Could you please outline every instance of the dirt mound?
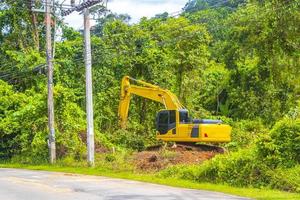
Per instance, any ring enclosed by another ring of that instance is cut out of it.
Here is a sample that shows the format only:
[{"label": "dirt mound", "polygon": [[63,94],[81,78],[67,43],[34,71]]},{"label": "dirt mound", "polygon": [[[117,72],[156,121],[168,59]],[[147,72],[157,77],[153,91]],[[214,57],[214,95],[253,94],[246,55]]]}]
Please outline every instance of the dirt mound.
[{"label": "dirt mound", "polygon": [[167,166],[179,164],[196,164],[201,163],[206,160],[210,159],[219,153],[214,151],[189,150],[181,146],[179,146],[175,148],[169,148],[157,150],[155,150],[149,151],[151,150],[139,152],[134,155],[134,163],[136,167],[138,170],[147,171],[158,171],[167,167]]}]

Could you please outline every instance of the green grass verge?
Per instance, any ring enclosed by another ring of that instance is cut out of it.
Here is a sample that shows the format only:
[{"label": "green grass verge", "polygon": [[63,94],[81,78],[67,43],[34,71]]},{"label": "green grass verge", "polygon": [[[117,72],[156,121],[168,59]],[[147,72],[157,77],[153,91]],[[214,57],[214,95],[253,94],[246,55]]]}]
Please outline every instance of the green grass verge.
[{"label": "green grass verge", "polygon": [[34,170],[40,170],[71,173],[90,175],[104,176],[108,177],[127,179],[140,181],[159,184],[177,187],[215,191],[235,195],[257,199],[268,200],[287,199],[291,200],[295,199],[300,199],[300,193],[292,193],[275,190],[262,189],[248,188],[239,188],[226,185],[215,184],[207,183],[198,183],[186,180],[170,178],[159,178],[154,175],[156,174],[148,174],[118,171],[109,170],[109,169],[94,167],[96,168],[78,167],[68,167],[56,165],[51,166],[47,165],[34,165],[12,164],[0,164],[0,168],[18,168]]}]

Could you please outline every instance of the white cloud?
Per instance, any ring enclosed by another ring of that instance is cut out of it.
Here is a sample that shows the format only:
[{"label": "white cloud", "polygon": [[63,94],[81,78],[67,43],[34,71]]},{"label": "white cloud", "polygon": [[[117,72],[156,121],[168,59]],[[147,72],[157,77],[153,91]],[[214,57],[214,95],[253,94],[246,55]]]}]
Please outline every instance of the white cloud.
[{"label": "white cloud", "polygon": [[79,13],[75,13],[75,12],[65,17],[64,21],[71,26],[76,29],[82,29],[83,27],[83,16],[78,14]]},{"label": "white cloud", "polygon": [[142,17],[151,17],[155,16],[155,14],[166,12],[172,13],[173,12],[179,11],[182,9],[186,2],[186,0],[154,0],[123,0],[121,1],[115,0],[108,3],[108,9],[112,10],[113,12],[120,13],[127,13],[132,17],[132,21],[135,22],[140,21],[138,20]]},{"label": "white cloud", "polygon": [[[107,6],[111,11],[119,14],[123,14],[128,13],[132,18],[131,22],[135,23],[138,22],[140,18],[145,17],[151,18],[157,14],[165,12],[172,13],[179,11],[183,8],[187,1],[188,0],[109,0]],[[65,22],[66,22],[74,28],[78,29],[83,27],[83,16],[81,16],[77,13],[73,13],[65,18]]]}]

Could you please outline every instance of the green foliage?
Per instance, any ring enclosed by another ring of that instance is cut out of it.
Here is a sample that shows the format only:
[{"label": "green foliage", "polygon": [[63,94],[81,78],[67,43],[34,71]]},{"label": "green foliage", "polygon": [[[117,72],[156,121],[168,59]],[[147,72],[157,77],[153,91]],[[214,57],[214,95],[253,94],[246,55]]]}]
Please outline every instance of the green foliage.
[{"label": "green foliage", "polygon": [[291,108],[289,112],[287,113],[286,117],[287,117],[293,120],[300,119],[300,101],[298,101],[298,105],[294,108]]},{"label": "green foliage", "polygon": [[226,147],[231,151],[240,149],[241,148],[246,148],[255,144],[256,140],[260,137],[265,134],[267,134],[268,131],[262,123],[261,120],[240,120],[242,121],[232,123],[232,136],[231,134],[232,141],[226,144]]},{"label": "green foliage", "polygon": [[144,149],[145,148],[145,144],[144,137],[142,137],[142,136],[127,130],[125,130],[119,129],[121,130],[117,130],[112,136],[111,141],[116,144],[122,147],[126,148],[140,151]]},{"label": "green foliage", "polygon": [[245,0],[232,0],[228,1],[216,0],[189,0],[186,4],[184,8],[185,12],[195,12],[201,10],[209,9],[211,8],[216,9],[221,8],[225,8],[229,10],[236,8],[240,5],[244,4],[247,1]]},{"label": "green foliage", "polygon": [[[40,94],[29,90],[23,93],[14,92],[13,88],[1,80],[1,96],[3,99],[0,106],[1,110],[0,112],[2,116],[0,125],[1,141],[1,152],[0,157],[9,158],[15,155],[21,155],[26,161],[26,157],[35,159],[36,160],[47,160],[47,156],[48,152],[47,147],[47,137],[48,133],[47,128],[47,117],[46,96],[46,92],[44,91]],[[80,139],[78,135],[81,130],[84,130],[85,125],[84,120],[84,113],[74,102],[74,94],[65,88],[58,86],[55,87],[56,101],[56,128],[57,152],[59,157],[68,154],[69,156],[80,157],[85,153],[85,146]]]},{"label": "green foliage", "polygon": [[275,1],[265,1],[260,4],[255,1],[239,9],[227,18],[228,27],[227,38],[222,46],[223,55],[222,59],[226,64],[228,68],[232,70],[232,82],[229,86],[233,88],[228,93],[228,99],[230,103],[232,117],[255,118],[259,115],[266,123],[272,123],[282,116],[282,113],[287,112],[291,104],[295,104],[297,89],[297,82],[299,75],[299,58],[296,52],[300,50],[292,44],[295,42],[299,44],[298,37],[294,30],[295,23],[299,23],[299,15],[297,15],[299,7],[299,1],[292,1],[287,4]]},{"label": "green foliage", "polygon": [[96,24],[93,28],[91,33],[97,36],[103,36],[104,32],[104,28],[106,24],[112,22],[116,20],[119,20],[124,22],[127,23],[130,21],[131,17],[127,14],[122,14],[110,13],[106,15],[103,18],[102,14],[103,14],[100,10],[100,16],[97,16],[98,14],[99,9],[96,10],[92,8],[90,11],[91,14],[97,17],[96,20]]},{"label": "green foliage", "polygon": [[275,167],[279,165],[289,167],[295,166],[296,164],[300,164],[300,119],[295,120],[287,118],[276,123],[269,135],[266,135],[259,140],[256,145],[258,150],[259,158],[264,159],[266,163],[270,166],[274,166]]},{"label": "green foliage", "polygon": [[198,182],[208,182],[226,184],[242,187],[249,186],[259,188],[269,187],[289,191],[299,191],[300,187],[299,181],[296,175],[300,174],[299,165],[291,169],[282,168],[272,169],[266,165],[263,161],[258,159],[253,149],[247,149],[226,155],[217,156],[211,160],[197,166],[176,166],[170,167],[160,172],[159,177],[172,177],[191,180]]},{"label": "green foliage", "polygon": [[10,157],[21,153],[28,154],[34,153],[34,156],[43,157],[45,156],[45,150],[40,151],[46,147],[47,147],[46,141],[39,141],[39,139],[45,137],[45,130],[47,122],[47,118],[45,114],[45,101],[44,97],[40,94],[32,94],[31,90],[26,93],[15,93],[11,86],[2,81],[1,82],[1,97],[4,101],[1,101],[1,114],[2,114],[0,126],[1,140],[1,157]]},{"label": "green foliage", "polygon": [[[1,50],[12,49],[17,50],[21,49],[22,50],[26,50],[26,48],[33,47],[38,50],[40,41],[39,40],[38,25],[42,24],[43,20],[39,20],[39,16],[36,13],[30,12],[30,5],[27,1],[19,0],[13,1],[5,0],[1,1],[0,14],[0,31],[1,29],[0,36]],[[29,9],[23,9],[27,7]]]},{"label": "green foliage", "polygon": [[108,154],[107,156],[106,154],[105,160],[109,162],[112,162],[116,160],[116,157],[112,154]]},{"label": "green foliage", "polygon": [[226,88],[229,83],[229,72],[225,67],[221,65],[216,63],[212,63],[212,65],[206,69],[203,73],[202,80],[202,86],[200,91],[199,98],[194,100],[194,104],[197,104],[197,102],[201,102],[201,104],[204,108],[208,110],[214,110],[217,114],[220,108],[221,112],[226,115],[225,116],[229,114],[224,108],[221,110],[220,104],[222,96],[222,93]]}]

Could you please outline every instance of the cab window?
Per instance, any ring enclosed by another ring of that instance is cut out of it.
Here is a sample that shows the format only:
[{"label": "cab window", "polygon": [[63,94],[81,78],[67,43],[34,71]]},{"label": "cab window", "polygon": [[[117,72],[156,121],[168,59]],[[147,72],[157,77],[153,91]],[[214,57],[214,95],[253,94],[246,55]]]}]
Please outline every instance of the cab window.
[{"label": "cab window", "polygon": [[159,119],[159,124],[168,124],[168,112],[162,112],[161,114],[160,112]]},{"label": "cab window", "polygon": [[189,122],[188,113],[187,111],[180,111],[179,114],[179,119],[180,123],[188,123]]},{"label": "cab window", "polygon": [[175,128],[176,126],[176,111],[174,110],[162,110],[164,111],[160,111],[157,115],[156,122],[156,128],[160,135],[161,134],[165,134],[170,130]]}]

